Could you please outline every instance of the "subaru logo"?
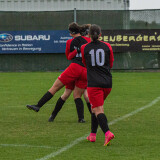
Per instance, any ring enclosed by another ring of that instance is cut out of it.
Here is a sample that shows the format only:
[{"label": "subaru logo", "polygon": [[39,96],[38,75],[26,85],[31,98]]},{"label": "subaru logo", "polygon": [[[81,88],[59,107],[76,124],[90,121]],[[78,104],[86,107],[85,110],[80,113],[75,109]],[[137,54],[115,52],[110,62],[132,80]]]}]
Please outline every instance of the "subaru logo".
[{"label": "subaru logo", "polygon": [[9,34],[5,33],[1,34],[0,35],[0,42],[10,42],[13,38],[13,36]]}]

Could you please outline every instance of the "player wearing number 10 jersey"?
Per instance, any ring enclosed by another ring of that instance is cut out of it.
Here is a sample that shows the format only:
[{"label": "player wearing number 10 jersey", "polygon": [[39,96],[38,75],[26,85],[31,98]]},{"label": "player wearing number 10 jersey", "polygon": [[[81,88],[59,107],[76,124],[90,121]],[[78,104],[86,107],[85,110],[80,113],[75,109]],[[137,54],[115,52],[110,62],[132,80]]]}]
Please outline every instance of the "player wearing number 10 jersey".
[{"label": "player wearing number 10 jersey", "polygon": [[95,142],[97,129],[99,124],[101,128],[105,135],[105,141],[104,145],[105,145],[109,144],[110,140],[114,138],[114,134],[110,131],[108,126],[106,114],[105,116],[103,107],[104,101],[109,94],[111,90],[112,86],[112,76],[110,70],[112,68],[114,59],[113,54],[112,48],[109,43],[107,43],[98,40],[101,35],[101,30],[99,26],[95,25],[91,25],[89,32],[89,34],[91,38],[91,42],[83,45],[81,48],[81,50],[83,62],[87,68],[87,82],[88,80],[87,90],[89,98],[92,107],[91,126],[91,132],[87,139],[88,140],[92,142]]}]

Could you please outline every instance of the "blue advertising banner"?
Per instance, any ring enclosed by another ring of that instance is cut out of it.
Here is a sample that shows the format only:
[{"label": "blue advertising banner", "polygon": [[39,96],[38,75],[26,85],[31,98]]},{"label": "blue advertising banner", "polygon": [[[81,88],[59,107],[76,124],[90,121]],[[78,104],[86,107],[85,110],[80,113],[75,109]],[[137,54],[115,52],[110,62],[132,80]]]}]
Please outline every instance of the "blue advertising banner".
[{"label": "blue advertising banner", "polygon": [[72,38],[67,30],[54,30],[52,31],[15,31],[1,32],[0,30],[0,54],[7,54],[22,53],[63,53],[65,52],[66,42],[67,40]]}]

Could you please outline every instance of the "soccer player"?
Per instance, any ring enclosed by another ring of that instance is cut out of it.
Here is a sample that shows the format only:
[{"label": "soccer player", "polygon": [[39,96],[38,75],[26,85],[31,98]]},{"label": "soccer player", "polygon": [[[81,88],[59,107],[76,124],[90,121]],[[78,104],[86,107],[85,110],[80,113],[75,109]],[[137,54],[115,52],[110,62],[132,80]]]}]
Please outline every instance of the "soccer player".
[{"label": "soccer player", "polygon": [[[77,112],[79,118],[78,122],[82,123],[86,122],[84,120],[84,106],[83,102],[81,98],[82,95],[77,96],[75,85],[75,82],[72,83],[65,86],[66,87],[64,92],[62,96],[59,98],[51,115],[48,121],[52,123],[59,112],[62,108],[65,102],[69,97],[73,90],[74,90],[73,94],[74,100],[76,104]],[[88,37],[89,30],[90,25],[86,24],[85,24],[80,27],[80,34],[83,35],[82,37],[78,36],[74,38],[76,39],[72,41],[76,41],[78,38],[80,46],[85,43],[90,42],[90,39],[88,38],[87,39],[84,37]],[[69,43],[67,43],[66,52],[66,56],[68,60],[72,60],[74,58],[80,60],[82,63],[81,55],[80,51],[80,49],[74,50],[73,52],[68,53],[70,50],[71,44]],[[89,102],[87,91],[86,88],[85,91],[83,89],[81,93],[82,93],[87,104],[89,112],[91,113],[91,106]],[[77,53],[78,54],[81,56],[78,56],[76,57]],[[72,37],[72,31],[70,31],[71,35]],[[68,50],[67,52],[67,48],[69,48]],[[85,42],[84,40],[85,38]],[[78,50],[78,52],[76,51]],[[82,65],[84,64],[80,64]],[[74,89],[75,87],[75,91]]]},{"label": "soccer player", "polygon": [[113,54],[113,52],[110,44],[102,41],[99,41],[99,37],[101,36],[101,29],[99,26],[95,25],[91,25],[89,32],[89,34],[91,38],[91,42],[83,45],[81,48],[82,58],[83,62],[87,68],[87,79],[88,83],[87,86],[87,90],[90,102],[92,107],[91,126],[91,132],[89,136],[87,138],[88,141],[95,142],[96,140],[96,135],[97,129],[99,124],[101,128],[105,135],[105,140],[104,145],[108,145],[110,141],[114,138],[114,133],[110,132],[106,116],[103,109],[104,101],[111,91],[112,85],[112,76],[110,70],[112,68],[114,59]]},{"label": "soccer player", "polygon": [[[56,92],[62,88],[64,86],[76,85],[75,86],[74,90],[75,90],[74,94],[75,100],[76,105],[79,119],[78,121],[80,122],[84,121],[83,109],[82,101],[80,97],[81,97],[87,85],[87,82],[86,69],[83,64],[82,61],[81,55],[79,51],[79,49],[81,45],[86,43],[86,42],[90,41],[90,39],[85,37],[86,38],[81,39],[80,30],[80,28],[78,24],[76,23],[72,23],[70,24],[69,25],[69,29],[70,33],[73,38],[73,39],[68,40],[66,46],[66,54],[67,58],[70,57],[71,53],[73,54],[73,53],[77,52],[76,57],[72,58],[72,62],[69,66],[56,80],[53,85],[44,95],[38,102],[36,105],[27,105],[27,108],[35,111],[38,112],[42,106],[52,98]],[[74,40],[76,38],[74,37],[79,37],[78,39]]]}]

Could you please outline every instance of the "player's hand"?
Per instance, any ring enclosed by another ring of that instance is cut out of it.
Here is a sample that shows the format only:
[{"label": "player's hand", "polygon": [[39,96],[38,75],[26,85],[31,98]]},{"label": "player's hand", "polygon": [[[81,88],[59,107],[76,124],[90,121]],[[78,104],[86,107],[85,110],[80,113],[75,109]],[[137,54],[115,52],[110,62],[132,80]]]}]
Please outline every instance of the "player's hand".
[{"label": "player's hand", "polygon": [[77,52],[80,53],[81,51],[79,47],[77,47]]},{"label": "player's hand", "polygon": [[76,52],[79,53],[81,52],[79,47],[74,46],[74,49],[78,51]]}]

